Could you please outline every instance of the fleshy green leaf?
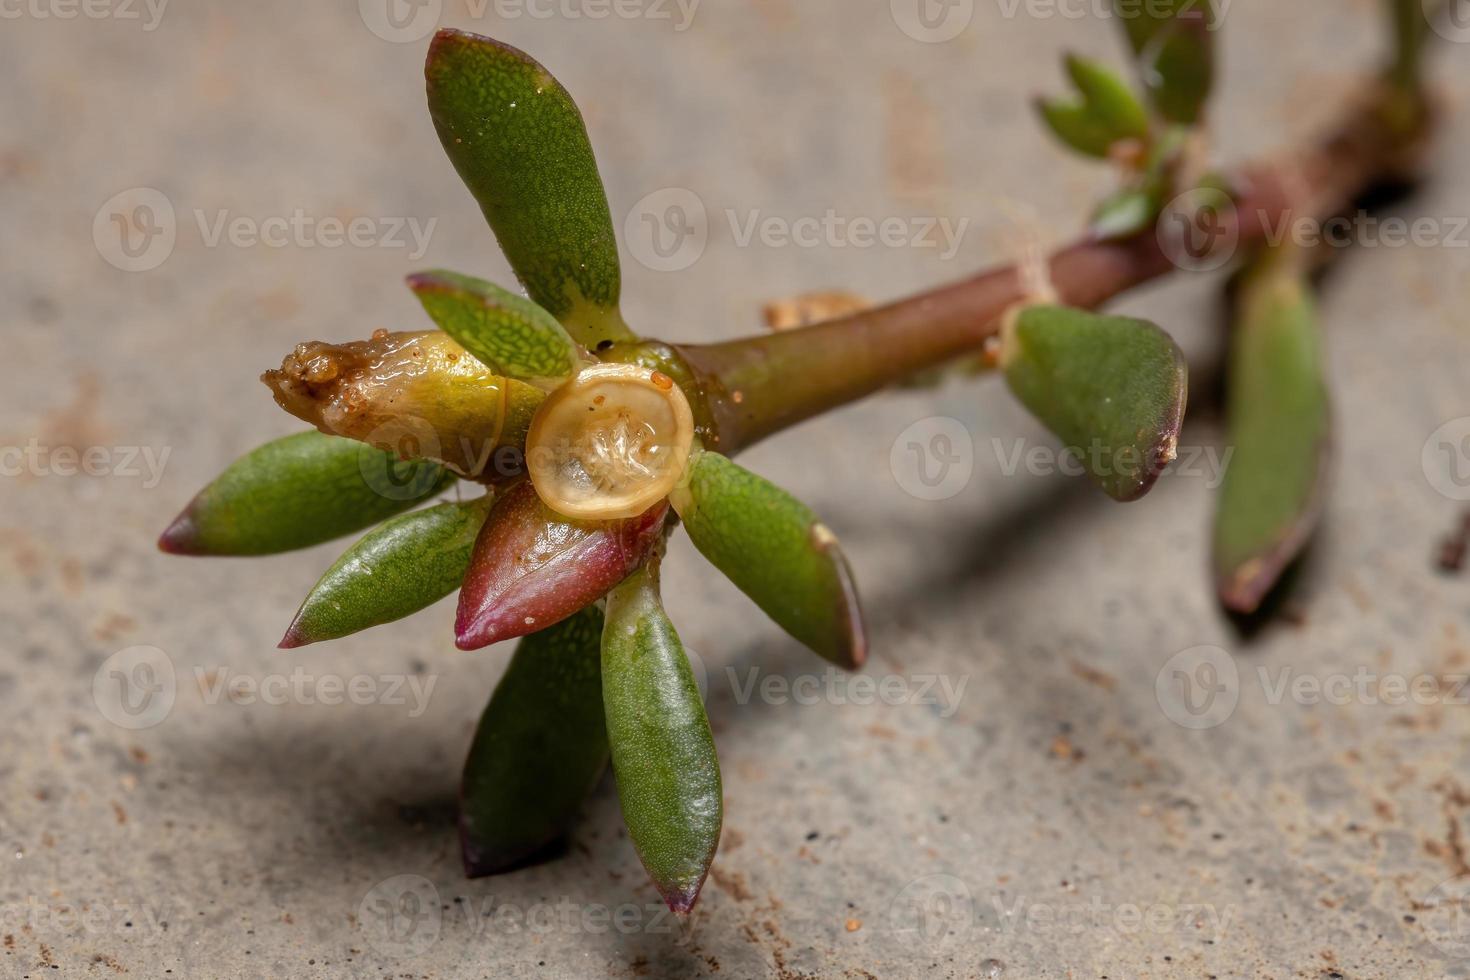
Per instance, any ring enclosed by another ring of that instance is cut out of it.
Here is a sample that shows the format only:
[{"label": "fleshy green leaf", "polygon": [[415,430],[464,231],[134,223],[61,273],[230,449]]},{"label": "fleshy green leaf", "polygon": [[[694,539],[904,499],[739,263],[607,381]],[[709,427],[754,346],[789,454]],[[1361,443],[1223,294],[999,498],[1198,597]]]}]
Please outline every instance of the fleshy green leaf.
[{"label": "fleshy green leaf", "polygon": [[821,656],[848,669],[860,668],[866,657],[866,639],[862,615],[850,569],[833,533],[801,502],[783,490],[715,452],[701,452],[689,464],[687,485],[670,496],[696,548],[785,630]]},{"label": "fleshy green leaf", "polygon": [[463,863],[470,878],[508,871],[530,860],[567,832],[610,759],[604,715],[600,653],[603,612],[594,604],[556,625],[521,640],[480,721],[463,773],[459,818]]},{"label": "fleshy green leaf", "polygon": [[1045,121],[1059,139],[1079,153],[1106,159],[1114,144],[1123,140],[1146,140],[1149,134],[1149,121],[1146,111],[1123,81],[1099,63],[1074,55],[1068,55],[1065,62],[1068,73],[1080,96],[1080,100],[1044,99],[1038,101],[1038,108]]},{"label": "fleshy green leaf", "polygon": [[264,555],[304,548],[367,528],[440,492],[455,479],[439,465],[421,461],[406,462],[359,442],[310,431],[274,440],[238,459],[191,501],[158,540],[159,549],[176,554],[226,556]]},{"label": "fleshy green leaf", "polygon": [[1168,121],[1191,126],[1199,120],[1213,84],[1215,54],[1214,35],[1218,22],[1212,0],[1156,0],[1142,5],[1135,0],[1114,0],[1115,15],[1122,24],[1139,66],[1140,75],[1156,110]]},{"label": "fleshy green leaf", "polygon": [[1109,495],[1121,501],[1135,500],[1145,494],[1174,455],[1187,395],[1187,369],[1181,350],[1165,332],[1146,321],[1054,306],[1032,306],[1021,311],[1006,329],[1000,358],[1012,391],[1065,445]]},{"label": "fleshy green leaf", "polygon": [[633,339],[619,314],[620,266],[609,206],[582,118],[571,96],[543,66],[521,51],[482,36],[447,29],[437,33],[427,54],[426,77],[430,113],[447,155],[481,207],[515,273],[533,301],[557,318],[580,344],[593,349],[600,341]]},{"label": "fleshy green leaf", "polygon": [[655,885],[673,911],[685,915],[695,903],[717,848],[723,813],[721,779],[712,735],[692,670],[676,633],[661,605],[658,588],[658,560],[656,556],[610,593],[602,645],[602,683],[609,742],[624,817],[637,852]]},{"label": "fleshy green leaf", "polygon": [[1090,223],[1090,232],[1098,239],[1122,238],[1140,232],[1155,222],[1160,203],[1157,196],[1149,187],[1132,185],[1120,189],[1103,200],[1092,216]]},{"label": "fleshy green leaf", "polygon": [[529,481],[522,480],[498,499],[475,545],[471,566],[463,581],[456,621],[456,644],[462,649],[471,650],[544,629],[599,599],[643,561],[658,540],[668,508],[666,500],[631,520],[575,521],[554,512],[542,502]]},{"label": "fleshy green leaf", "polygon": [[1113,133],[1107,126],[1091,114],[1086,105],[1058,98],[1042,98],[1037,100],[1037,108],[1044,121],[1056,137],[1069,147],[1085,155],[1100,158],[1106,158],[1114,141]]},{"label": "fleshy green leaf", "polygon": [[1303,274],[1289,255],[1268,256],[1244,275],[1238,298],[1238,315],[1231,339],[1228,403],[1230,455],[1218,503],[1214,533],[1214,563],[1219,593],[1227,608],[1240,613],[1254,612],[1307,542],[1319,518],[1329,466],[1331,430],[1328,390],[1322,367],[1321,343],[1316,311]]},{"label": "fleshy green leaf", "polygon": [[1093,115],[1114,133],[1116,139],[1146,139],[1149,134],[1149,121],[1146,109],[1137,99],[1128,85],[1112,71],[1098,62],[1070,53],[1065,60],[1066,69],[1070,78]]},{"label": "fleshy green leaf", "polygon": [[338,638],[411,615],[455,591],[464,577],[478,533],[489,512],[491,499],[488,495],[464,502],[448,502],[393,518],[368,534],[344,553],[311,590],[280,644],[283,649]]},{"label": "fleshy green leaf", "polygon": [[435,270],[410,276],[407,281],[434,322],[484,364],[501,374],[524,380],[560,380],[573,373],[579,362],[576,345],[556,319],[532,302],[486,281],[442,270]]}]

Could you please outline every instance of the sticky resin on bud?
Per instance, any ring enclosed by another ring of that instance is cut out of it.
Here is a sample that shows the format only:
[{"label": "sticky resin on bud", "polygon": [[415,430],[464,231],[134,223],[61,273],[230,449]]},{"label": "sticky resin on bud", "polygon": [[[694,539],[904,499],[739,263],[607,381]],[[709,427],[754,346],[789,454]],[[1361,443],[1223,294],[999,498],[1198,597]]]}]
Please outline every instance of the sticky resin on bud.
[{"label": "sticky resin on bud", "polygon": [[607,520],[636,517],[668,495],[678,484],[690,454],[694,433],[692,411],[684,394],[668,375],[633,364],[609,364],[589,366],[549,395],[533,419],[527,438],[527,456],[532,484],[543,501],[556,512],[572,518]]}]

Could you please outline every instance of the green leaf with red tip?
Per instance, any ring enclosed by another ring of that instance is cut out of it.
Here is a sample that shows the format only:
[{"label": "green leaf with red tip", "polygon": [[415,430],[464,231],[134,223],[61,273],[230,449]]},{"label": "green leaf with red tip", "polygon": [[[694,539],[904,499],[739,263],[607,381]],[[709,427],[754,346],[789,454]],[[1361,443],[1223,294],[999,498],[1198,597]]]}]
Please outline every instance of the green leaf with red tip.
[{"label": "green leaf with red tip", "polygon": [[430,114],[448,156],[480,206],[511,265],[532,300],[557,318],[583,347],[594,348],[600,341],[634,339],[619,315],[620,269],[617,246],[606,195],[580,112],[565,88],[541,65],[521,51],[483,36],[441,29],[430,46],[425,70]]},{"label": "green leaf with red tip", "polygon": [[463,864],[470,878],[510,871],[534,858],[569,831],[583,803],[598,782],[610,759],[601,680],[602,611],[594,604],[558,624],[521,640],[480,721],[464,770],[461,787],[459,824]]},{"label": "green leaf with red tip", "polygon": [[1244,274],[1237,300],[1238,316],[1231,336],[1228,402],[1228,444],[1231,450],[1215,514],[1213,561],[1219,594],[1225,607],[1240,613],[1254,613],[1309,539],[1319,519],[1329,470],[1331,427],[1328,387],[1323,373],[1320,330],[1314,304],[1303,272],[1289,255],[1267,256]]},{"label": "green leaf with red tip", "polygon": [[1146,140],[1149,134],[1149,120],[1145,110],[1125,83],[1101,64],[1075,55],[1068,55],[1065,62],[1068,73],[1080,97],[1076,100],[1046,98],[1038,100],[1038,108],[1047,124],[1058,138],[1079,153],[1105,159],[1115,143],[1125,140]]},{"label": "green leaf with red tip", "polygon": [[657,888],[673,912],[684,914],[692,909],[710,867],[718,843],[723,813],[721,778],[711,730],[690,664],[673,626],[660,604],[657,555],[609,594],[602,644],[602,684],[609,742],[623,814],[637,852]]},{"label": "green leaf with red tip", "polygon": [[866,638],[861,610],[850,569],[834,535],[809,508],[785,491],[717,453],[701,451],[690,460],[686,484],[670,496],[695,547],[782,628],[824,658],[850,670],[860,667],[866,657]]},{"label": "green leaf with red tip", "polygon": [[190,555],[235,556],[273,554],[307,547],[367,528],[443,491],[455,478],[440,465],[421,461],[401,461],[392,455],[353,440],[310,431],[274,440],[239,458],[195,497],[158,540],[161,551]]},{"label": "green leaf with red tip", "polygon": [[1062,441],[1105,492],[1121,502],[1143,497],[1174,456],[1187,396],[1187,368],[1181,351],[1166,333],[1150,322],[1053,306],[1036,306],[1023,309],[1005,328],[1000,359],[1012,392]]},{"label": "green leaf with red tip", "polygon": [[546,507],[528,481],[521,481],[498,498],[477,540],[469,568],[462,585],[456,622],[456,645],[469,651],[547,628],[602,597],[645,559],[658,540],[669,507],[664,500],[637,518],[607,521],[574,521]]},{"label": "green leaf with red tip", "polygon": [[406,617],[425,608],[458,589],[468,567],[476,538],[489,512],[492,497],[486,495],[467,502],[448,502],[395,517],[379,526],[345,552],[311,590],[279,645],[283,648],[293,648],[321,641],[335,639]]},{"label": "green leaf with red tip", "polygon": [[1220,24],[1212,0],[1155,0],[1141,4],[1135,0],[1114,0],[1115,15],[1122,25],[1137,62],[1142,81],[1156,110],[1168,121],[1191,126],[1199,120],[1212,89],[1215,63],[1214,34]]},{"label": "green leaf with red tip", "polygon": [[434,322],[481,362],[500,374],[523,380],[561,380],[571,375],[580,363],[576,345],[558,321],[535,303],[483,280],[442,270],[434,270],[409,276],[408,283]]}]

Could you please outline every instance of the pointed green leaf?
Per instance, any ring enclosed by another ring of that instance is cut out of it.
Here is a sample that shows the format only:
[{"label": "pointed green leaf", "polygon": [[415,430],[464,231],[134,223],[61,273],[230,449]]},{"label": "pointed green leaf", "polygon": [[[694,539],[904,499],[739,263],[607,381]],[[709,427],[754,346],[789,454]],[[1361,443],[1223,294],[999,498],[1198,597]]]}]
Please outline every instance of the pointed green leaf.
[{"label": "pointed green leaf", "polygon": [[1157,0],[1144,4],[1131,0],[1114,0],[1115,15],[1122,24],[1137,61],[1141,78],[1157,111],[1168,121],[1191,126],[1199,120],[1213,83],[1215,53],[1214,34],[1219,22],[1212,0]]},{"label": "pointed green leaf", "polygon": [[826,659],[848,669],[858,669],[866,659],[866,639],[862,615],[850,569],[833,533],[801,502],[783,490],[719,454],[705,451],[694,456],[687,471],[687,487],[678,488],[670,497],[697,549],[787,632]]},{"label": "pointed green leaf", "polygon": [[1147,112],[1124,82],[1101,64],[1075,55],[1068,55],[1065,61],[1067,71],[1080,96],[1080,100],[1039,99],[1037,105],[1044,120],[1058,138],[1076,151],[1093,157],[1107,158],[1115,143],[1125,140],[1146,140],[1149,134],[1149,122]]},{"label": "pointed green leaf", "polygon": [[486,281],[442,270],[435,270],[410,276],[407,281],[434,322],[483,364],[502,374],[522,380],[561,380],[572,374],[580,363],[576,345],[558,321],[538,305]]},{"label": "pointed green leaf", "polygon": [[449,502],[396,517],[379,526],[345,552],[311,590],[279,645],[288,649],[341,637],[412,615],[458,589],[469,563],[475,540],[490,508],[490,495],[463,502]]},{"label": "pointed green leaf", "polygon": [[1114,134],[1106,124],[1094,116],[1085,104],[1056,98],[1039,98],[1035,104],[1044,122],[1063,143],[1079,153],[1098,158],[1106,158],[1114,141]]},{"label": "pointed green leaf", "polygon": [[1032,306],[1019,313],[1006,329],[1000,358],[1010,387],[1022,403],[1073,451],[1087,471],[1109,495],[1121,501],[1135,500],[1145,494],[1174,455],[1187,395],[1187,369],[1181,350],[1165,332],[1146,321],[1054,306]]},{"label": "pointed green leaf", "polygon": [[1146,139],[1149,134],[1149,121],[1147,111],[1124,81],[1101,63],[1070,53],[1064,61],[1069,76],[1094,117],[1114,134],[1114,139]]},{"label": "pointed green leaf", "polygon": [[1238,298],[1238,316],[1231,338],[1228,404],[1230,454],[1218,503],[1214,531],[1214,564],[1219,593],[1226,607],[1241,614],[1254,612],[1307,542],[1319,518],[1329,466],[1331,431],[1328,389],[1323,372],[1320,333],[1315,310],[1304,275],[1288,255],[1265,259],[1244,276]]},{"label": "pointed green leaf", "polygon": [[478,35],[447,29],[436,34],[427,55],[426,76],[430,114],[448,156],[483,211],[513,269],[532,300],[561,321],[576,340],[590,349],[603,340],[633,339],[619,315],[620,266],[609,206],[580,112],[566,90],[543,66],[517,49]]},{"label": "pointed green leaf", "polygon": [[712,735],[692,670],[677,635],[660,603],[656,555],[609,595],[602,645],[602,680],[608,735],[622,810],[637,852],[652,880],[672,910],[683,915],[693,907],[713,859],[721,829],[723,810],[721,780]]},{"label": "pointed green leaf", "polygon": [[392,455],[353,440],[310,431],[275,440],[238,459],[193,499],[158,540],[159,549],[174,554],[232,556],[273,554],[315,545],[371,526],[441,492],[455,478],[438,465],[421,461],[401,462]]},{"label": "pointed green leaf", "polygon": [[604,615],[595,604],[556,625],[521,640],[480,721],[463,773],[460,803],[460,834],[463,863],[470,878],[507,871],[528,861],[565,834],[605,770],[609,757],[607,729],[604,717],[600,651]]}]

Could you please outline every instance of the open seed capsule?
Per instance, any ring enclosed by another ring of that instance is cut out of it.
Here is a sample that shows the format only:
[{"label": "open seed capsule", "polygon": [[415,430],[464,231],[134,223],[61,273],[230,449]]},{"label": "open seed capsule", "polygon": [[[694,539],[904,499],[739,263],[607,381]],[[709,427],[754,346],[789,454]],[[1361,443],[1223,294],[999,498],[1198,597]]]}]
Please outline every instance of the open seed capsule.
[{"label": "open seed capsule", "polygon": [[527,457],[532,483],[544,503],[565,516],[586,519],[617,519],[638,516],[669,493],[678,483],[688,459],[694,433],[692,411],[681,389],[665,374],[632,364],[600,364],[587,368],[549,395],[534,417],[527,438]]}]

